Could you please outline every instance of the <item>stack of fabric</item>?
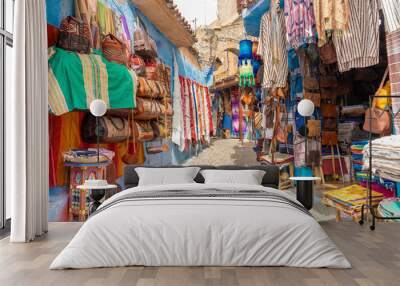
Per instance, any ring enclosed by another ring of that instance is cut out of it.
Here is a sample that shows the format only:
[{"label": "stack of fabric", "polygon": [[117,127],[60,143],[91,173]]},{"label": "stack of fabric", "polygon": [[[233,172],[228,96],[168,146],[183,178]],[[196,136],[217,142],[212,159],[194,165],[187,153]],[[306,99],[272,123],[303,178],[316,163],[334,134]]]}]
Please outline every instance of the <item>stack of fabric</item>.
[{"label": "stack of fabric", "polygon": [[[379,176],[379,177],[397,182],[400,182],[400,135],[393,135],[391,136],[383,137],[372,141],[372,166],[373,172]],[[368,170],[369,164],[369,158],[370,154],[369,145],[365,145],[363,151],[363,159],[364,163],[363,168]]]},{"label": "stack of fabric", "polygon": [[[381,217],[400,217],[400,198],[392,198],[390,199],[385,199],[381,201],[378,207],[378,211]],[[400,220],[396,220],[399,221],[400,221]]]},{"label": "stack of fabric", "polygon": [[[323,201],[326,205],[334,207],[347,214],[353,217],[360,218],[362,205],[367,204],[368,192],[367,188],[365,188],[359,185],[353,185],[348,187],[340,189],[329,191],[324,193]],[[380,202],[384,199],[384,196],[380,193],[372,191],[372,206],[378,206]]]},{"label": "stack of fabric", "polygon": [[352,141],[351,149],[352,159],[353,172],[354,176],[356,179],[356,181],[363,181],[368,179],[368,175],[364,172],[362,172],[363,168],[363,151],[364,147],[368,144],[368,141]]}]

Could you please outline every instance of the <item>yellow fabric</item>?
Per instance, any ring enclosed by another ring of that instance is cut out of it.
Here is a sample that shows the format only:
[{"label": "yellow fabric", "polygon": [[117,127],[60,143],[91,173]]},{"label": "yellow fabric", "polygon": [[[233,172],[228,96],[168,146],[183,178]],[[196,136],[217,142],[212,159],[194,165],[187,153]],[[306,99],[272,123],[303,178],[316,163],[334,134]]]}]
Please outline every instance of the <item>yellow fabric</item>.
[{"label": "yellow fabric", "polygon": [[391,94],[391,86],[390,81],[387,81],[387,82],[384,87],[383,87],[379,89],[378,90],[376,94],[377,97],[375,99],[375,106],[378,108],[383,110],[387,108],[391,103],[391,99],[389,98],[379,98],[379,96],[390,96]]},{"label": "yellow fabric", "polygon": [[314,0],[313,4],[316,24],[319,40],[318,45],[322,46],[327,43],[327,33],[334,32],[339,32],[344,31],[348,29],[349,19],[349,5],[348,0]]},{"label": "yellow fabric", "polygon": [[57,183],[60,185],[68,185],[68,169],[64,167],[64,162],[62,156],[63,152],[70,150],[72,148],[76,148],[81,146],[80,131],[80,112],[69,112],[61,115],[61,130],[59,147],[57,156],[59,156],[57,163],[56,169]]},{"label": "yellow fabric", "polygon": [[[330,199],[339,200],[339,201],[353,205],[360,205],[364,203],[367,199],[367,193],[368,195],[367,189],[359,185],[351,185],[351,186],[336,190],[329,191],[324,193],[324,196]],[[378,192],[372,191],[372,197],[375,199],[383,198],[382,194]]]}]

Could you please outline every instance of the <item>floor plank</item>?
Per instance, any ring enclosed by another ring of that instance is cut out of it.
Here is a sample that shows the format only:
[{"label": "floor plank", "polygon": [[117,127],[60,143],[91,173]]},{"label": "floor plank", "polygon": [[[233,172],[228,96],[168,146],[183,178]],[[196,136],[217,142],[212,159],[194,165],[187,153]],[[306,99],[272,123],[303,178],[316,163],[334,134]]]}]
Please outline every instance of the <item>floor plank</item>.
[{"label": "floor plank", "polygon": [[372,285],[397,286],[400,280],[400,225],[395,223],[380,223],[375,232],[371,232],[367,226],[360,226],[352,222],[346,222],[338,223],[331,221],[320,223],[331,238],[345,254],[352,264],[353,268],[348,270],[334,269],[312,269],[273,267],[130,267],[123,268],[53,271],[48,270],[50,263],[80,228],[81,223],[51,223],[49,233],[43,237],[29,244],[10,244],[7,238],[0,241],[0,286],[11,286],[82,285],[86,286],[97,285],[167,286],[251,286],[282,285],[303,285],[307,286],[322,285],[343,285],[368,286]]}]

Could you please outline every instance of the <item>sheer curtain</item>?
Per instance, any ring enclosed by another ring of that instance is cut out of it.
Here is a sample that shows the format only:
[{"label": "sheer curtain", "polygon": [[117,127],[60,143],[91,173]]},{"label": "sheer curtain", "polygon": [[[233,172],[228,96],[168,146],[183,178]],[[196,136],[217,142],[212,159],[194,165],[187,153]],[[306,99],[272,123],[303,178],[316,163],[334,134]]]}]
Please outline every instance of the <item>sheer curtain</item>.
[{"label": "sheer curtain", "polygon": [[12,197],[11,224],[11,242],[28,242],[47,232],[48,222],[47,218],[48,202],[48,100],[47,67],[47,33],[45,0],[20,0],[15,2],[14,35],[14,57],[15,63],[13,75],[14,93],[6,99],[7,110],[6,115],[6,187],[11,189]]}]

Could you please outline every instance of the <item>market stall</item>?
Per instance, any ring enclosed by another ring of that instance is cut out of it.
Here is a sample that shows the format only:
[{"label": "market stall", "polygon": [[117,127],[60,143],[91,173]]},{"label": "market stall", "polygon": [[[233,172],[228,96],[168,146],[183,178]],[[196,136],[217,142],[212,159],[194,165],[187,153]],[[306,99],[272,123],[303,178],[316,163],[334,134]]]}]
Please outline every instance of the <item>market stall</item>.
[{"label": "market stall", "polygon": [[[392,7],[391,1],[381,6],[378,0],[360,1],[356,0],[342,1],[279,1],[260,0],[249,5],[242,13],[246,34],[244,41],[251,39],[258,44],[257,54],[263,61],[263,74],[261,88],[261,106],[263,122],[263,145],[263,156],[258,157],[263,164],[279,164],[282,168],[294,169],[293,173],[297,176],[321,176],[323,184],[330,183],[346,185],[354,181],[365,187],[370,180],[365,168],[362,151],[369,138],[369,133],[373,133],[373,139],[394,134],[398,128],[398,99],[384,96],[399,93],[396,74],[397,51],[400,44],[395,35],[399,27],[398,18],[395,14],[398,8]],[[397,178],[380,175],[376,172],[372,189],[380,194],[379,198],[395,196],[398,187]],[[374,118],[373,124],[369,124],[368,115],[371,110]],[[375,94],[375,99],[369,107],[369,97]],[[366,188],[363,195],[367,196]],[[257,37],[256,42],[252,37]],[[250,63],[254,64],[253,58]]]},{"label": "market stall", "polygon": [[[153,3],[129,1],[97,0],[90,1],[72,0],[55,1],[47,0],[49,62],[49,123],[50,145],[50,200],[52,220],[86,219],[88,205],[88,193],[75,187],[88,179],[106,179],[109,183],[122,185],[123,167],[127,164],[159,165],[178,164],[186,160],[207,146],[213,133],[211,98],[207,86],[207,72],[201,68],[191,48],[195,40],[193,32],[187,22],[168,1]],[[96,100],[104,103],[107,112],[98,116],[93,113],[91,104]],[[157,3],[160,9],[153,9]]]}]

